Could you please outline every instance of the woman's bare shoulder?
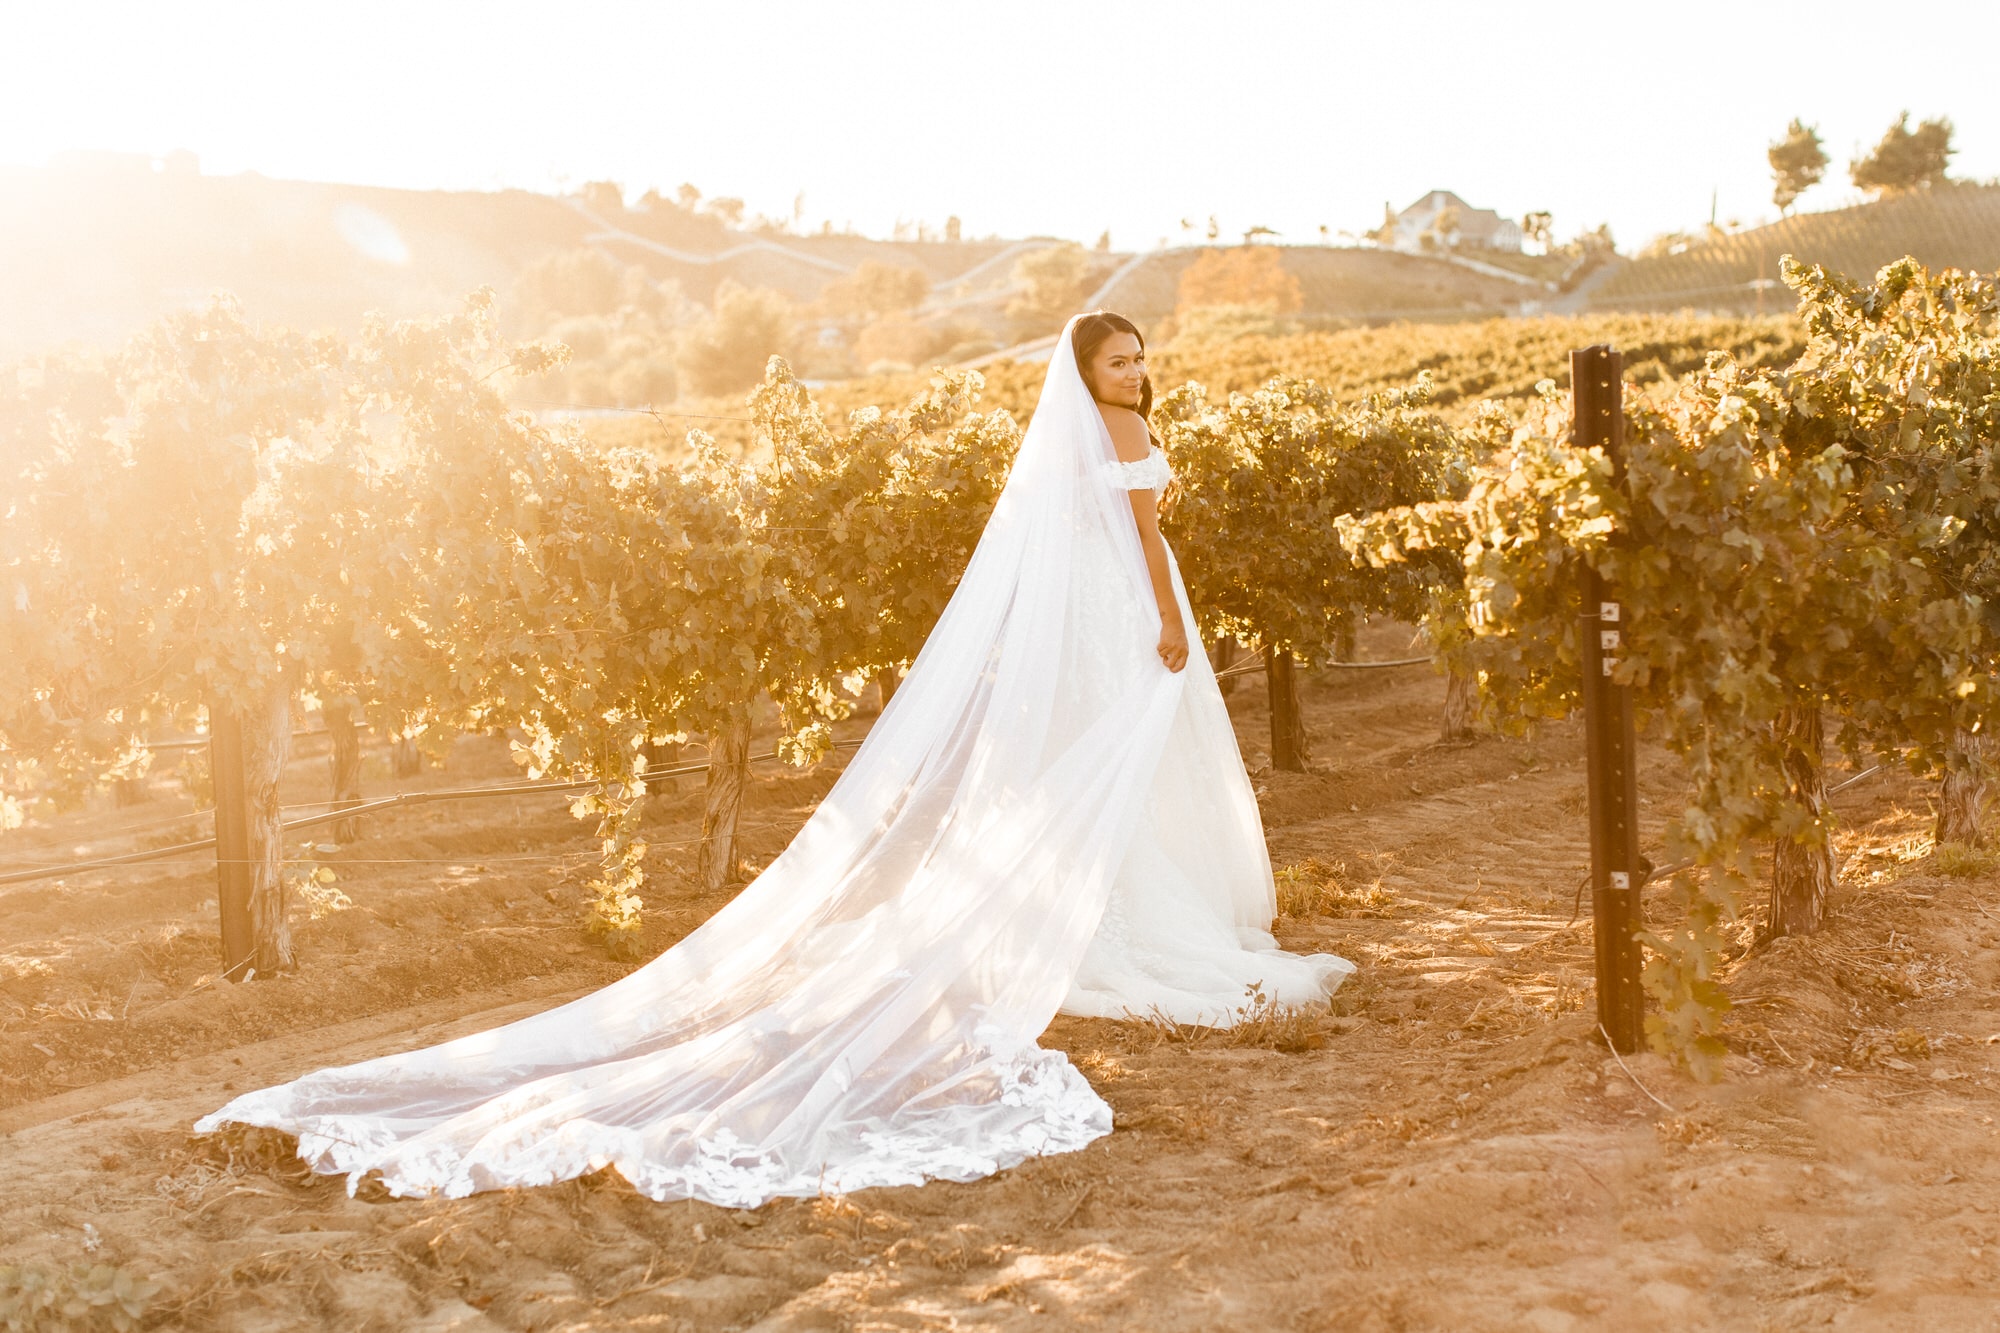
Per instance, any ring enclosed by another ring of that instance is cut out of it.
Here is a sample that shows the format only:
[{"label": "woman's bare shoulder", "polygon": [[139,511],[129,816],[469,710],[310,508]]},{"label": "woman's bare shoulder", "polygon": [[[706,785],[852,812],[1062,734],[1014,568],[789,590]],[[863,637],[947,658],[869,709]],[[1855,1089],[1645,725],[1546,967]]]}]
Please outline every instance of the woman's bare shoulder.
[{"label": "woman's bare shoulder", "polygon": [[1099,409],[1105,421],[1118,457],[1123,461],[1140,461],[1149,455],[1152,439],[1150,429],[1145,419],[1130,408],[1113,404],[1099,403]]}]

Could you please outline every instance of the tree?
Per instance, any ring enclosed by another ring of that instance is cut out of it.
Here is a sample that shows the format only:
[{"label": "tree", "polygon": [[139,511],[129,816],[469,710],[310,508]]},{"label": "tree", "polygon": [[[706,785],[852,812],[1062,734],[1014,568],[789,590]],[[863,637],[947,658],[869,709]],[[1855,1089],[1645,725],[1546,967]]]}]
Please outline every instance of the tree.
[{"label": "tree", "polygon": [[[408,594],[416,584],[414,516],[426,486],[410,486],[405,464],[431,432],[504,426],[509,412],[488,383],[482,417],[413,420],[385,410],[383,384],[420,381],[437,373],[423,355],[389,356],[378,325],[359,344],[254,327],[227,301],[164,321],[115,354],[87,364],[56,360],[10,378],[0,412],[12,507],[0,557],[14,587],[0,630],[10,647],[0,671],[0,762],[37,768],[49,786],[74,788],[112,771],[157,728],[193,729],[204,714],[215,744],[240,753],[249,868],[247,952],[226,959],[232,974],[269,976],[294,966],[276,783],[289,747],[293,703],[305,688],[325,698],[371,695],[382,663],[411,622]],[[490,328],[490,300],[465,317]],[[488,380],[509,362],[480,368]]]},{"label": "tree", "polygon": [[707,201],[703,211],[721,221],[725,227],[736,228],[741,227],[746,206],[743,200],[731,197],[718,197]]},{"label": "tree", "polygon": [[602,180],[586,183],[578,192],[585,206],[600,214],[615,214],[624,212],[624,188],[614,181]]},{"label": "tree", "polygon": [[1939,118],[1922,121],[1914,131],[1908,128],[1908,112],[1903,112],[1870,153],[1850,162],[1850,176],[1857,187],[1878,196],[1926,188],[1945,182],[1949,159],[1956,151],[1951,144],[1955,129],[1949,119]]},{"label": "tree", "polygon": [[[936,372],[929,390],[898,411],[866,408],[851,414],[846,433],[830,430],[817,406],[783,361],[776,358],[749,402],[759,441],[770,446],[770,462],[749,476],[757,497],[759,527],[772,555],[768,564],[793,602],[811,616],[811,632],[784,634],[764,644],[766,688],[785,706],[788,752],[801,760],[823,752],[832,739],[823,722],[845,715],[864,681],[883,681],[885,703],[897,670],[915,656],[957,584],[1004,480],[1020,435],[1009,415],[973,412],[983,383],[974,372]],[[712,779],[710,811],[722,803]]]},{"label": "tree", "polygon": [[1377,228],[1364,233],[1365,238],[1374,241],[1377,245],[1393,247],[1397,237],[1399,225],[1399,216],[1391,202],[1385,201],[1382,221]]},{"label": "tree", "polygon": [[[388,658],[377,689],[385,701],[422,696],[415,686],[427,682],[433,718],[447,725],[505,726],[517,736],[516,757],[532,775],[597,778],[598,789],[575,800],[572,812],[597,819],[602,854],[586,924],[617,953],[628,953],[637,939],[647,846],[639,834],[647,746],[700,732],[709,739],[710,787],[695,875],[711,888],[734,877],[736,819],[749,756],[751,703],[765,691],[787,708],[787,726],[798,725],[798,698],[773,670],[781,652],[810,658],[815,649],[815,621],[776,575],[755,472],[694,432],[689,463],[670,469],[647,451],[600,448],[577,432],[537,430],[517,416],[500,423],[497,436],[459,429],[437,433],[414,469],[409,504],[418,538],[414,571],[404,581],[423,639]],[[438,376],[414,390],[405,410],[451,423],[466,422],[485,388],[470,372]]]},{"label": "tree", "polygon": [[1183,385],[1164,399],[1155,415],[1179,476],[1174,503],[1163,525],[1175,548],[1205,639],[1232,638],[1264,649],[1272,698],[1273,763],[1282,769],[1302,770],[1310,758],[1297,698],[1294,665],[1329,660],[1368,613],[1417,619],[1426,609],[1433,578],[1419,566],[1369,567],[1351,562],[1333,535],[1338,517],[1440,499],[1448,493],[1456,443],[1442,421],[1429,411],[1429,382],[1344,404],[1311,382],[1277,377],[1254,395],[1232,395],[1226,407],[1212,405],[1200,384]]},{"label": "tree", "polygon": [[1608,223],[1601,223],[1597,228],[1581,233],[1564,247],[1586,260],[1597,261],[1607,259],[1616,254],[1616,243]]},{"label": "tree", "polygon": [[1798,197],[1821,180],[1829,161],[1816,127],[1808,127],[1799,118],[1794,118],[1781,138],[1768,146],[1767,158],[1774,176],[1774,203],[1787,213]]},{"label": "tree", "polygon": [[1239,247],[1204,250],[1179,276],[1177,296],[1177,318],[1184,318],[1190,311],[1207,308],[1240,308],[1287,314],[1303,307],[1303,293],[1297,278],[1285,268],[1283,252],[1274,246],[1247,245]]},{"label": "tree", "polygon": [[1546,252],[1553,248],[1553,215],[1547,211],[1533,211],[1523,217],[1521,225],[1524,238],[1530,242],[1540,246]]},{"label": "tree", "polygon": [[891,314],[875,320],[864,328],[855,340],[854,351],[856,363],[865,370],[885,363],[913,369],[940,348],[938,332],[905,314]]},{"label": "tree", "polygon": [[765,522],[782,555],[785,580],[799,598],[815,608],[820,625],[813,659],[795,658],[789,673],[829,692],[840,680],[878,678],[912,661],[947,602],[973,550],[1019,444],[1019,430],[1006,412],[976,413],[984,379],[972,371],[934,371],[929,389],[899,410],[867,408],[850,415],[846,432],[831,430],[810,396],[782,361],[775,361],[749,403],[760,441],[769,443],[772,459],[763,482]]},{"label": "tree", "polygon": [[1614,258],[1616,254],[1616,246],[1609,225],[1605,223],[1590,231],[1583,232],[1556,248],[1554,252],[1572,260],[1562,277],[1561,284],[1564,291],[1571,290],[1586,276]]},{"label": "tree", "polygon": [[1919,764],[1937,769],[1942,779],[1933,829],[1935,842],[1980,845],[1985,841],[1983,810],[1989,767],[1983,737],[2000,718],[1994,675],[2000,668],[2000,373],[1993,368],[2000,345],[2000,284],[1990,277],[1954,271],[1934,275],[1907,257],[1882,269],[1870,285],[1855,284],[1818,266],[1787,265],[1786,274],[1808,318],[1812,352],[1785,377],[1797,412],[1792,434],[1813,448],[1837,442],[1848,450],[1856,484],[1843,520],[1894,544],[1899,558],[1927,571],[1935,581],[1924,603],[1907,606],[1904,621],[1932,617],[1879,698],[1865,701],[1860,725],[1913,747]]},{"label": "tree", "polygon": [[0,381],[0,436],[12,506],[0,543],[10,593],[0,607],[0,769],[43,790],[77,789],[127,770],[159,727],[192,728],[204,706],[219,737],[233,718],[250,787],[254,967],[263,976],[291,965],[276,787],[298,695],[317,694],[338,737],[365,715],[391,736],[506,727],[531,774],[598,780],[572,809],[597,820],[603,854],[586,923],[620,953],[636,941],[646,846],[638,834],[648,745],[704,733],[712,762],[696,875],[710,887],[732,878],[753,700],[765,693],[780,705],[791,755],[823,751],[842,682],[910,659],[963,571],[1019,439],[1010,417],[971,413],[978,376],[944,376],[902,413],[857,412],[847,436],[832,436],[780,361],[753,409],[773,450],[769,465],[743,464],[697,433],[689,465],[669,469],[647,452],[599,448],[574,430],[546,430],[506,406],[507,378],[536,371],[549,354],[500,343],[484,299],[454,320],[372,325],[358,344],[251,330],[229,307],[172,320],[113,359],[56,358]]},{"label": "tree", "polygon": [[796,331],[791,307],[782,295],[767,288],[748,288],[726,279],[717,290],[711,315],[683,333],[675,359],[681,377],[697,393],[720,394],[740,391],[760,381],[767,359],[788,349]]},{"label": "tree", "polygon": [[514,281],[514,302],[520,327],[537,332],[564,317],[609,315],[618,310],[633,289],[626,268],[596,249],[584,247],[545,255],[524,267]]},{"label": "tree", "polygon": [[1075,242],[1065,242],[1027,253],[1016,262],[1012,275],[1015,293],[1005,311],[1024,334],[1043,333],[1061,325],[1078,308],[1093,288],[1093,263],[1084,248]]},{"label": "tree", "polygon": [[[603,852],[587,922],[621,953],[637,938],[645,845],[637,835],[645,742],[698,729],[711,737],[718,784],[743,777],[751,699],[769,691],[794,725],[814,700],[790,665],[814,655],[814,618],[775,576],[754,475],[700,439],[690,468],[668,471],[647,453],[597,448],[576,432],[548,432],[506,404],[507,378],[537,370],[548,354],[497,340],[488,298],[451,320],[371,325],[358,344],[251,329],[230,306],[170,320],[103,365],[56,364],[3,382],[0,430],[21,496],[0,540],[12,594],[0,613],[0,764],[60,790],[113,773],[155,727],[191,728],[204,710],[217,745],[241,749],[249,824],[251,965],[263,976],[292,965],[276,788],[300,692],[330,700],[329,728],[352,726],[357,706],[391,736],[505,726],[532,772],[599,780],[573,808],[598,819]],[[734,800],[712,801],[699,872],[712,884],[733,872]]]},{"label": "tree", "polygon": [[1436,214],[1430,226],[1418,239],[1425,250],[1455,249],[1462,229],[1462,221],[1459,210],[1454,205],[1447,205]]},{"label": "tree", "polygon": [[874,260],[862,262],[852,274],[833,280],[821,292],[817,302],[829,313],[840,318],[867,321],[912,310],[922,304],[929,294],[932,286],[929,275],[923,269],[888,264]]}]

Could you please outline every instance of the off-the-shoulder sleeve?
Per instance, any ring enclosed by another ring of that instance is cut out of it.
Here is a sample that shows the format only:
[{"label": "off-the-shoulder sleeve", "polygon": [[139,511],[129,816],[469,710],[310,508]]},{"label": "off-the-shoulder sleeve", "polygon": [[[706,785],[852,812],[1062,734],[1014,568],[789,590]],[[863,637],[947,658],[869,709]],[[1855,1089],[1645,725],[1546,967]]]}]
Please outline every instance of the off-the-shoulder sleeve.
[{"label": "off-the-shoulder sleeve", "polygon": [[1107,465],[1112,469],[1113,483],[1124,490],[1164,490],[1172,480],[1173,474],[1164,451],[1155,445],[1146,458],[1134,461],[1116,461]]}]

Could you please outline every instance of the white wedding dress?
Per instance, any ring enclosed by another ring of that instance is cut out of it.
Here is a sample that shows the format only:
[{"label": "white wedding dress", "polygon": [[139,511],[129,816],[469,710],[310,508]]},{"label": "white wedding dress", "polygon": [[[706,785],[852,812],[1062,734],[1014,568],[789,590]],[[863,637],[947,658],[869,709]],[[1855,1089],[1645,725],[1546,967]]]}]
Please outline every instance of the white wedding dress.
[{"label": "white wedding dress", "polygon": [[[1036,1045],[1053,1015],[1150,1016],[1227,1026],[1253,986],[1281,1005],[1322,1001],[1352,969],[1339,957],[1284,954],[1268,931],[1276,900],[1258,812],[1214,675],[1197,642],[1183,672],[1168,672],[1155,653],[1160,624],[1126,492],[1165,484],[1165,456],[1121,464],[1075,364],[1066,327],[1008,482],[957,590],[893,701],[795,840],[739,896],[679,944],[619,981],[556,1010],[434,1047],[327,1070],[239,1097],[195,1125],[203,1133],[233,1122],[288,1130],[315,1171],[379,1177],[395,1195],[446,1194],[546,1183],[613,1166],[644,1194],[749,1208],[772,1198],[986,1175],[1033,1155],[1074,1150],[1111,1131],[1111,1111],[1063,1055]],[[1187,625],[1195,624],[1176,568],[1173,579]]]}]

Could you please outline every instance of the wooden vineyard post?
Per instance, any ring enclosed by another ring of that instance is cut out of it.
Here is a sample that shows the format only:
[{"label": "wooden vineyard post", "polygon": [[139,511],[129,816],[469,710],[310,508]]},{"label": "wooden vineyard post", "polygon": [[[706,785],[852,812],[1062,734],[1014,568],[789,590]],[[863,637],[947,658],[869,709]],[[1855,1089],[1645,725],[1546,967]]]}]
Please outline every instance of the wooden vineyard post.
[{"label": "wooden vineyard post", "polygon": [[[1622,640],[1628,621],[1615,591],[1594,569],[1584,564],[1581,577],[1580,638],[1585,728],[1597,1008],[1599,1021],[1614,1050],[1636,1051],[1643,1035],[1643,996],[1640,985],[1640,949],[1635,934],[1642,924],[1640,892],[1645,878],[1639,851],[1634,722],[1630,687],[1614,683],[1610,675],[1622,656]],[[1622,357],[1615,349],[1599,344],[1571,352],[1575,431],[1579,448],[1601,448],[1613,466],[1615,483],[1623,485]]]},{"label": "wooden vineyard post", "polygon": [[243,980],[249,972],[255,956],[255,941],[250,902],[253,881],[241,722],[235,711],[209,705],[209,742],[214,808],[218,894],[223,975],[232,980]]},{"label": "wooden vineyard post", "polygon": [[1272,745],[1272,767],[1280,771],[1305,772],[1311,758],[1301,709],[1295,659],[1289,650],[1267,645],[1265,652],[1267,693],[1269,702]]}]

